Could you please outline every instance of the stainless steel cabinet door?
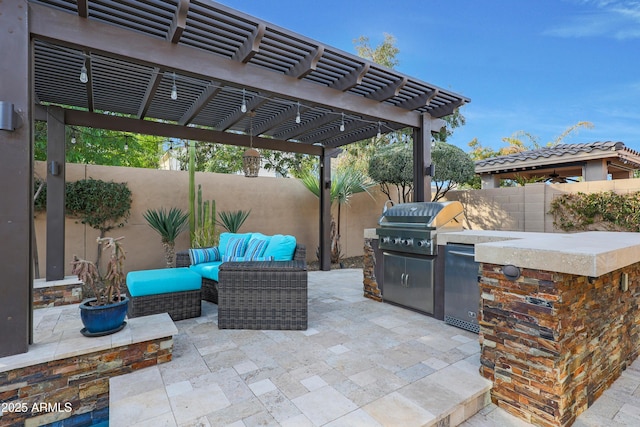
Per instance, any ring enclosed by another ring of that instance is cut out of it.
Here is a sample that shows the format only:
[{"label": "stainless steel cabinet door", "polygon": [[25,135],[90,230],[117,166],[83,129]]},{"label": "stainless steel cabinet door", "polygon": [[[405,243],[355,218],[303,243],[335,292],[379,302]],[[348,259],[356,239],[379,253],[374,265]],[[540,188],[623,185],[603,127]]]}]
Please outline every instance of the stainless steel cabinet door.
[{"label": "stainless steel cabinet door", "polygon": [[431,314],[433,314],[434,306],[434,292],[433,288],[434,278],[434,270],[435,262],[434,258],[416,257],[405,255],[400,255],[384,252],[384,277],[383,300],[395,303]]}]

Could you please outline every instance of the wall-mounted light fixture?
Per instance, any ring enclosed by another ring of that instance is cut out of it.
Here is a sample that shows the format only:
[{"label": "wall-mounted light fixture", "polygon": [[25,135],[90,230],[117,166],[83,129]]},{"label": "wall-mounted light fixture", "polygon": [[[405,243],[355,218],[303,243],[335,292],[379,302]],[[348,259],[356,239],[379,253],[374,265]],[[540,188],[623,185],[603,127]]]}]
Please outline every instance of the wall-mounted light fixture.
[{"label": "wall-mounted light fixture", "polygon": [[51,161],[50,163],[49,161],[48,170],[49,172],[52,176],[56,176],[60,174],[60,164],[56,161]]},{"label": "wall-mounted light fixture", "polygon": [[517,280],[520,277],[521,273],[519,268],[513,265],[506,265],[502,267],[502,272],[508,280],[513,281]]},{"label": "wall-mounted light fixture", "polygon": [[14,131],[18,126],[18,116],[14,109],[14,104],[9,102],[4,101],[0,101],[0,130]]}]

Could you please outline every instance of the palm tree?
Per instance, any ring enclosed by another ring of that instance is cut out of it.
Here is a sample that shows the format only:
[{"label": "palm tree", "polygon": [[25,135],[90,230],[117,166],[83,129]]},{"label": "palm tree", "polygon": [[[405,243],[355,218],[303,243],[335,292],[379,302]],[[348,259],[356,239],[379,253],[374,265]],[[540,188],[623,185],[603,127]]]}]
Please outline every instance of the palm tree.
[{"label": "palm tree", "polygon": [[[368,189],[374,184],[365,173],[359,170],[350,168],[338,168],[331,181],[330,198],[331,205],[336,201],[338,205],[337,221],[331,220],[331,263],[338,263],[342,257],[340,245],[340,236],[341,208],[343,204],[348,204],[353,194],[364,192],[368,193]],[[316,197],[320,197],[320,193],[319,180],[316,174],[308,172],[301,177],[303,183]]]},{"label": "palm tree", "polygon": [[150,227],[160,234],[165,253],[166,267],[169,268],[173,267],[175,256],[175,241],[179,234],[186,230],[189,225],[189,214],[184,212],[176,207],[172,207],[168,212],[163,208],[156,210],[147,210],[143,215]]}]

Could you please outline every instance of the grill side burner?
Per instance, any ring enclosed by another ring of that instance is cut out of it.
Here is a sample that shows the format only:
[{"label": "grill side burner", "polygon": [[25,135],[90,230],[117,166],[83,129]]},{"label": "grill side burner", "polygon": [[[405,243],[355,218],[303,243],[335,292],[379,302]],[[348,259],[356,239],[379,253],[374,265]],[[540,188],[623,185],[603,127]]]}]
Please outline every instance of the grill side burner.
[{"label": "grill side burner", "polygon": [[379,237],[378,245],[383,252],[383,277],[382,296],[384,301],[393,303],[429,314],[434,314],[434,291],[435,283],[443,281],[436,280],[437,234],[444,231],[462,231],[463,206],[458,202],[420,202],[395,205],[384,212],[379,221],[379,226],[376,230]]}]

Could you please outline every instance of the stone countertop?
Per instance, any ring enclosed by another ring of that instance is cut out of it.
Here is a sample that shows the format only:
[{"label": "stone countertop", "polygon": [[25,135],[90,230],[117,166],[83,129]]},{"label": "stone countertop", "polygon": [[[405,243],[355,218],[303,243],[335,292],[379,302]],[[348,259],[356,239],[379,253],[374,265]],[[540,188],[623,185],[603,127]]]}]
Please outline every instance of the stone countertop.
[{"label": "stone countertop", "polygon": [[623,267],[640,262],[640,233],[622,232],[611,232],[553,233],[543,233],[469,230],[460,232],[442,233],[438,235],[438,244],[457,243],[476,245],[475,261],[503,265],[514,265],[518,267],[572,274],[584,276],[597,277]]}]

